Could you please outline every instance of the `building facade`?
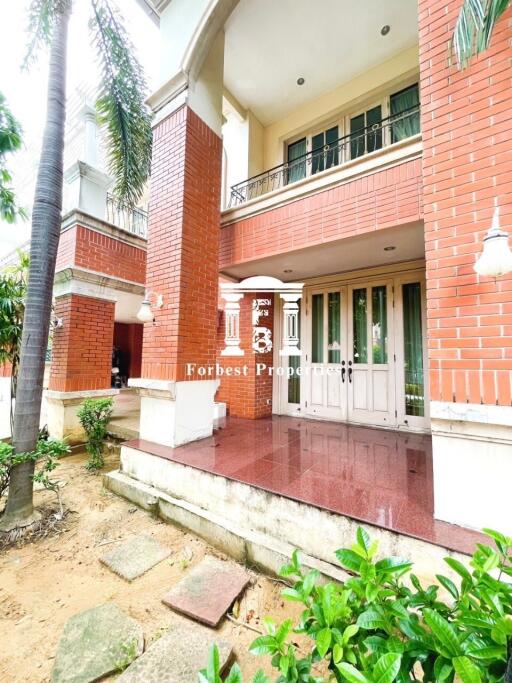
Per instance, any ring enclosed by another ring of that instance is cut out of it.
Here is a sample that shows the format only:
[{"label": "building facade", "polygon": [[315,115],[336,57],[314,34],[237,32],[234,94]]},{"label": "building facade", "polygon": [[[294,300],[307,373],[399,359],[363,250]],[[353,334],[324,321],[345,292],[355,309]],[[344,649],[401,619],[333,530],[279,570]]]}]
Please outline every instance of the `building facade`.
[{"label": "building facade", "polygon": [[[432,434],[435,518],[469,527],[497,527],[512,534],[507,495],[512,473],[512,276],[481,277],[473,270],[497,206],[503,229],[509,228],[512,212],[510,135],[512,11],[501,18],[489,49],[461,72],[449,60],[449,46],[461,0],[372,0],[362,8],[332,0],[281,2],[266,0],[140,0],[160,25],[162,85],[149,99],[155,113],[145,292],[155,319],[145,324],[140,376],[129,381],[141,394],[140,439],[172,448],[211,435],[216,405],[225,404],[229,416],[255,419],[275,414]],[[115,315],[108,301],[81,309],[79,288],[62,296],[63,316],[91,316],[98,327]],[[140,284],[132,273],[137,245],[126,244],[109,277]],[[107,389],[103,374],[93,386],[71,383],[56,370],[52,377],[61,392]],[[272,347],[259,348],[254,331],[263,299],[267,308],[263,327],[272,333]],[[91,365],[108,349],[97,333],[87,346]],[[301,283],[294,313],[278,284]],[[62,339],[65,367],[72,368],[71,341]],[[279,353],[293,335],[301,355]],[[113,235],[103,236],[93,251],[96,260]],[[221,296],[232,285],[241,283],[241,297]],[[69,266],[99,271],[93,261]],[[228,340],[240,353],[225,353]],[[64,233],[60,259],[69,239]]]}]

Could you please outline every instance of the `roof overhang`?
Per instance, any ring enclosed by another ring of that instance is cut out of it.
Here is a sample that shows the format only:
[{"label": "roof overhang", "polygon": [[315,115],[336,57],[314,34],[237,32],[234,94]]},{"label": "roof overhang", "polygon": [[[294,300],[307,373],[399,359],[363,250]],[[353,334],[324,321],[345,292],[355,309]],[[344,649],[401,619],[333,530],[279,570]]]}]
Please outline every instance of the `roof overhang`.
[{"label": "roof overhang", "polygon": [[160,14],[171,1],[172,0],[135,0],[154,22],[159,26],[160,18]]}]

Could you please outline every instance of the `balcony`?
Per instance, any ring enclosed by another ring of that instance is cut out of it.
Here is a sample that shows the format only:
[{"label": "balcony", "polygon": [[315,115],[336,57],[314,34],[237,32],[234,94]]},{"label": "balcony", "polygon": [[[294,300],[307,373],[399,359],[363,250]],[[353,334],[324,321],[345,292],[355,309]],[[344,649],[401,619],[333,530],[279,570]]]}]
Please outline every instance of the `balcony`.
[{"label": "balcony", "polygon": [[106,220],[119,228],[144,239],[147,239],[148,225],[148,212],[140,207],[133,208],[118,200],[113,195],[107,194],[106,216]]},{"label": "balcony", "polygon": [[227,209],[233,209],[262,196],[324,172],[330,169],[343,167],[380,150],[385,149],[414,137],[420,133],[420,106],[416,105],[349,134],[270,169],[232,186]]}]

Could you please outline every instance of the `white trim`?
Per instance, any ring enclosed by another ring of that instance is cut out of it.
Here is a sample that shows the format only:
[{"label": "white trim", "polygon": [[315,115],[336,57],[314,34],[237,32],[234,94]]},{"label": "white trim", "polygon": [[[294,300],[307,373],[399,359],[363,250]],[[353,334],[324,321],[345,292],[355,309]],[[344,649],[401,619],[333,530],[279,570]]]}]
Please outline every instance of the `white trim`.
[{"label": "white trim", "polygon": [[83,227],[94,232],[111,237],[111,238],[147,252],[147,239],[136,235],[115,225],[92,216],[81,211],[74,209],[63,216],[61,230],[61,234],[75,227]]},{"label": "white trim", "polygon": [[309,196],[330,188],[350,182],[362,176],[396,166],[406,161],[421,158],[422,154],[422,147],[421,134],[412,137],[345,163],[320,172],[250,200],[241,206],[224,210],[221,214],[221,227],[225,227],[242,219],[257,215],[271,209],[277,208],[297,199]]},{"label": "white trim", "polygon": [[[131,293],[142,296],[145,291],[145,286],[139,283],[119,278],[115,278],[107,276],[102,273],[68,265],[57,272],[55,276],[54,285],[54,296],[63,296],[70,293],[80,293],[72,291],[72,283],[82,282],[84,286],[95,288],[99,291],[106,289],[111,289]],[[94,298],[109,298],[102,295]]]},{"label": "white trim", "polygon": [[432,401],[430,404],[430,414],[432,419],[446,421],[459,421],[492,425],[498,425],[512,427],[512,407],[507,406],[446,402],[441,401]]}]

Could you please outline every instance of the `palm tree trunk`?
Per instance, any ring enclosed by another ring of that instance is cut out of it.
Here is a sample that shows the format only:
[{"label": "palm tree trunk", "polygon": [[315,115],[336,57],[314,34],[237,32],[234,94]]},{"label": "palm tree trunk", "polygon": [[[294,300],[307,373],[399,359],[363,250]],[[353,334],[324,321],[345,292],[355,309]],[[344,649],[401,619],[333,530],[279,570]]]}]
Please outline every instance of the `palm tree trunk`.
[{"label": "palm tree trunk", "polygon": [[[38,438],[45,360],[51,314],[53,285],[57,252],[60,234],[63,185],[63,158],[66,108],[66,62],[69,9],[64,9],[57,17],[53,32],[51,48],[48,85],[47,118],[37,179],[33,211],[28,289],[24,319],[14,419],[13,445],[16,453],[34,452]],[[28,526],[38,518],[33,506],[33,482],[34,462],[26,462],[14,468],[11,473],[8,499],[4,514],[0,520],[0,530],[6,531]]]}]

